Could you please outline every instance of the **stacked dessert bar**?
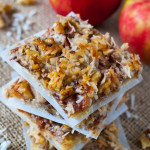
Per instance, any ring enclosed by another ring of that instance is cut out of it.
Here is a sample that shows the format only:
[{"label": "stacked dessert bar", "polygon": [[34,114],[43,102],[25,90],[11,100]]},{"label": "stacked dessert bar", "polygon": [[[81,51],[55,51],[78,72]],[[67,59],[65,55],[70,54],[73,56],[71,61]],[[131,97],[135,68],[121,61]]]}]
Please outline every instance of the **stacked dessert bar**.
[{"label": "stacked dessert bar", "polygon": [[20,76],[15,77],[12,81],[2,87],[0,91],[1,93],[1,98],[4,103],[24,120],[29,129],[28,129],[27,133],[31,140],[31,149],[38,149],[42,150],[46,149],[73,150],[98,148],[103,149],[126,149],[119,143],[119,129],[114,121],[116,119],[124,112],[127,110],[127,106],[124,104],[128,98],[126,92],[140,82],[142,78],[141,76],[142,66],[138,56],[134,54],[129,53],[127,44],[123,44],[120,49],[116,44],[111,36],[107,33],[104,35],[95,29],[86,21],[82,21],[79,15],[73,15],[75,14],[65,17],[59,16],[60,20],[55,22],[52,27],[38,33],[33,36],[14,45],[10,48],[2,52],[1,56],[13,69],[17,71]]}]

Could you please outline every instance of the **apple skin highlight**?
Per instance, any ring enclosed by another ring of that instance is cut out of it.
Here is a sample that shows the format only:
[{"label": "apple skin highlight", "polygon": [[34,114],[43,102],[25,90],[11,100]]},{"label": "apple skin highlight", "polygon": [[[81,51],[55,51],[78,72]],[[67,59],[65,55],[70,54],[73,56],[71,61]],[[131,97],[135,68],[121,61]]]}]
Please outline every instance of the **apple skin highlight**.
[{"label": "apple skin highlight", "polygon": [[128,49],[132,52],[138,54],[143,62],[147,64],[150,64],[150,1],[148,0],[139,0],[135,1],[127,0],[126,1],[121,12],[119,20],[119,30],[122,41],[125,42],[129,43],[130,48]]}]

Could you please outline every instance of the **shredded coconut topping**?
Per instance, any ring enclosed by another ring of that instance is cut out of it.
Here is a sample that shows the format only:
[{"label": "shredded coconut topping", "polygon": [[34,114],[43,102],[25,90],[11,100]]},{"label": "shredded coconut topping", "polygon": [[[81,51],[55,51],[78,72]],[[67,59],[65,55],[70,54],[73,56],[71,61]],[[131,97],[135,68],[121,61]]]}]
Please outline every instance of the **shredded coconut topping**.
[{"label": "shredded coconut topping", "polygon": [[[34,22],[30,19],[32,19],[32,16],[36,15],[37,11],[38,10],[33,10],[28,13],[30,14],[26,14],[28,15],[19,12],[15,13],[12,13],[11,18],[9,18],[6,14],[8,13],[4,12],[1,12],[1,10],[0,10],[0,29],[1,28],[7,25],[10,25],[10,27],[9,27],[7,32],[6,33],[7,36],[10,37],[13,35],[15,35],[16,39],[19,40],[23,37],[22,36],[23,31],[28,31],[32,30]],[[0,3],[0,9],[1,9],[2,5],[3,7],[8,7],[3,9],[6,9],[9,13],[10,13],[12,9],[10,5],[3,5]],[[5,20],[4,21],[2,25],[1,19]],[[2,18],[1,16],[2,14]]]},{"label": "shredded coconut topping", "polygon": [[[26,42],[19,47],[12,49],[10,53],[10,59],[14,60],[24,67],[39,80],[44,87],[55,97],[66,112],[70,115],[87,109],[94,103],[100,99],[100,97],[107,96],[114,92],[118,91],[120,87],[123,83],[131,78],[137,78],[141,72],[142,66],[137,55],[129,53],[127,49],[128,46],[125,44],[119,49],[116,45],[113,39],[108,35],[110,34],[103,35],[98,31],[93,28],[87,21],[82,21],[78,15],[74,17],[69,16],[65,17],[60,16],[60,21],[56,21],[54,25],[46,31],[44,35],[40,37],[35,37]],[[77,98],[80,96],[85,96],[82,100]]]}]

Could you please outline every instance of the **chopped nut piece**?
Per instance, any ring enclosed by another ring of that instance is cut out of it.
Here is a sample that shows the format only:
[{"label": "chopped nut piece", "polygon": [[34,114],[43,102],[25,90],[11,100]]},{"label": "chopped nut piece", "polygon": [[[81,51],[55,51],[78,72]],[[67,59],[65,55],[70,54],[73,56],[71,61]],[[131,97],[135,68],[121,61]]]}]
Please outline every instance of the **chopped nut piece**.
[{"label": "chopped nut piece", "polygon": [[67,86],[69,87],[65,87],[67,88],[61,91],[61,97],[64,98],[71,96],[73,92],[73,87],[71,86]]},{"label": "chopped nut piece", "polygon": [[[30,129],[27,134],[31,137],[35,137],[35,143],[40,144],[45,144],[45,138],[49,140],[50,142],[51,138],[55,143],[56,140],[58,144],[63,148],[60,149],[68,150],[73,149],[75,145],[79,143],[80,142],[88,141],[84,135],[80,134],[79,133],[75,131],[74,134],[71,134],[72,128],[69,127],[65,125],[57,123],[58,122],[51,122],[47,119],[40,117],[24,111],[20,110],[17,111],[23,115],[28,119],[26,120],[30,120]],[[32,126],[33,128],[34,126],[36,130],[33,130]]]},{"label": "chopped nut piece", "polygon": [[141,135],[140,139],[142,146],[143,149],[150,148],[150,128],[148,129]]},{"label": "chopped nut piece", "polygon": [[11,5],[7,4],[5,4],[5,5],[0,2],[0,28],[2,28],[6,26],[7,24],[7,22],[3,16],[4,15],[6,15],[10,13],[11,11],[12,13],[12,9]]},{"label": "chopped nut piece", "polygon": [[17,3],[24,5],[29,5],[34,4],[36,0],[17,0]]},{"label": "chopped nut piece", "polygon": [[25,121],[24,122],[24,126],[29,126],[29,123]]},{"label": "chopped nut piece", "polygon": [[[60,116],[58,112],[53,108],[51,104],[44,99],[28,82],[20,77],[21,78],[16,79],[13,83],[11,82],[8,86],[4,88],[3,93],[3,94],[8,100],[12,100],[8,98],[13,98],[19,101],[24,101],[26,105],[30,104],[34,106],[38,106],[40,108],[44,108],[44,110],[47,110],[50,114],[54,114],[55,115]],[[116,100],[113,101],[103,106],[90,115],[89,115],[87,119],[84,120],[76,127],[80,128],[84,128],[86,130],[90,130],[90,134],[92,133],[95,137],[98,136],[99,132],[98,132],[101,128],[103,125],[103,120],[107,117],[109,112],[112,111],[113,106],[116,104]],[[64,91],[63,90],[62,97],[68,95],[69,97],[70,93],[74,98],[76,101],[73,102],[75,103],[69,103],[70,99],[71,98],[64,99],[62,100],[68,102],[66,109],[68,109],[71,115],[77,109],[84,109],[84,107],[88,107],[89,103],[90,105],[90,99],[89,102],[85,96],[86,95],[73,95],[71,92],[73,91],[72,86],[68,86]],[[117,105],[121,106],[128,98],[126,97],[129,95],[125,95],[124,97],[123,95],[121,102]],[[53,120],[49,120],[49,124],[53,124]],[[66,125],[62,125],[66,128],[70,128],[70,127]],[[24,94],[22,94],[22,91],[24,91]],[[29,124],[25,124],[26,126]]]},{"label": "chopped nut piece", "polygon": [[7,93],[7,97],[15,97],[19,99],[30,100],[32,100],[34,98],[33,94],[31,90],[31,88],[27,81],[25,80],[19,81],[19,78],[17,81],[13,83],[10,87],[6,88],[6,90],[5,90]]},{"label": "chopped nut piece", "polygon": [[8,4],[4,5],[4,8],[3,9],[5,13],[10,13],[12,10],[12,6]]},{"label": "chopped nut piece", "polygon": [[[32,144],[34,143],[35,144],[40,147],[41,147],[42,144],[43,146],[44,147],[46,148],[49,149],[49,145],[47,141],[46,143],[46,140],[39,131],[34,130],[32,126],[30,126],[29,130],[27,132],[28,136],[31,138]],[[31,146],[33,147],[33,145]],[[40,150],[40,148],[38,149]],[[35,148],[35,145],[34,146]],[[37,150],[37,147],[36,148]]]},{"label": "chopped nut piece", "polygon": [[55,23],[55,29],[56,33],[63,34],[64,34],[64,29],[61,23],[57,21]]},{"label": "chopped nut piece", "polygon": [[10,13],[12,10],[12,8],[10,4],[4,4],[0,2],[0,14],[3,13]]}]

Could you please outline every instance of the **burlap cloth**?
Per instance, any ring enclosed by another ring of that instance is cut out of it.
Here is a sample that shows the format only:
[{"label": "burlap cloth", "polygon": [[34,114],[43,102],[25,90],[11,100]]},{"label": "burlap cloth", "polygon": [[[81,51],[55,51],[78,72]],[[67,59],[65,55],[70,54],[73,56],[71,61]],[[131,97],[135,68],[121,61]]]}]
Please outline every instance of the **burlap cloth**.
[{"label": "burlap cloth", "polygon": [[[139,117],[139,119],[128,119],[125,114],[121,116],[121,120],[128,140],[131,150],[139,150],[141,149],[141,145],[139,141],[139,138],[142,133],[150,123],[150,105],[149,101],[150,95],[150,67],[148,66],[144,66],[143,76],[144,80],[137,86],[131,90],[129,92],[135,94],[136,101],[135,106],[136,104],[136,109],[133,113],[137,114]],[[14,0],[1,0],[2,2],[7,3],[11,3],[19,12],[23,12],[24,14],[28,14],[28,12],[34,9],[35,9],[39,12],[31,19],[36,22],[35,23],[32,31],[31,32],[27,32],[23,34],[23,38],[33,34],[41,30],[46,28],[52,24],[56,18],[56,13],[54,12],[49,4],[48,0],[41,0],[37,1],[36,5],[30,6],[25,6],[17,5]],[[7,128],[7,130],[4,134],[5,139],[9,139],[11,141],[11,145],[10,149],[17,150],[25,150],[26,148],[25,143],[22,132],[22,129],[19,117],[18,117],[14,114],[6,107],[2,104],[0,102],[0,129]],[[112,17],[100,25],[95,28],[99,29],[99,30],[104,33],[106,32],[110,32],[112,36],[113,35],[115,39],[120,46],[121,42],[118,31],[118,19],[119,13],[119,9]],[[0,59],[0,86],[1,86],[6,83],[10,80],[10,73],[12,70],[9,66]],[[6,29],[2,30],[0,30],[0,45],[6,46],[17,42],[14,37],[8,38],[6,35],[6,31],[8,31],[7,27]],[[128,106],[130,106],[130,102],[128,102]]]}]

